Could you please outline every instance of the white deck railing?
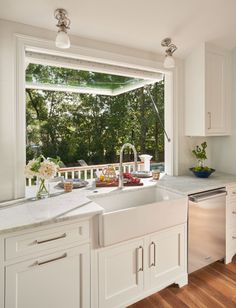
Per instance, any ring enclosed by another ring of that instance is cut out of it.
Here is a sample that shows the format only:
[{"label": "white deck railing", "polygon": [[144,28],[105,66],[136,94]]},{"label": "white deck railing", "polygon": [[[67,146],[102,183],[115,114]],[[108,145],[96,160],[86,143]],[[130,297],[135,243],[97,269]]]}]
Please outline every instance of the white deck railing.
[{"label": "white deck railing", "polygon": [[[62,176],[66,179],[76,179],[91,180],[95,178],[96,176],[96,171],[98,170],[100,171],[108,166],[108,165],[114,167],[115,170],[119,170],[119,163],[112,163],[110,164],[106,164],[92,165],[82,166],[70,167],[60,168],[58,173],[57,175],[58,177],[62,177]],[[126,162],[124,163],[123,164],[124,172],[132,172],[132,171],[134,167],[134,162]],[[36,185],[36,180],[34,179],[26,179],[26,186],[31,186]],[[138,164],[138,169],[140,172],[142,164],[144,163],[139,161]]]}]

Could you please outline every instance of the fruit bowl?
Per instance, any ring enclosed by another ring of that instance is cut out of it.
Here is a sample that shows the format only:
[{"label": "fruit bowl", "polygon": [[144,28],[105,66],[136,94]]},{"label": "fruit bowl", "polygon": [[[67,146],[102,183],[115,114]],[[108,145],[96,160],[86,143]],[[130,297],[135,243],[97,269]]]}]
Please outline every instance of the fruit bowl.
[{"label": "fruit bowl", "polygon": [[209,168],[204,168],[197,170],[193,167],[188,170],[192,171],[195,176],[201,178],[208,178],[214,171],[215,173],[215,169]]}]

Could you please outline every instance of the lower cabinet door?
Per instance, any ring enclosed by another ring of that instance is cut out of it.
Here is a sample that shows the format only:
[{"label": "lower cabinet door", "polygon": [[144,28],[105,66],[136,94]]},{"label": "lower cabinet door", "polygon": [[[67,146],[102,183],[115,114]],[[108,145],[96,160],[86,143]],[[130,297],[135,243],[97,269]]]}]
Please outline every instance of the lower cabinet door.
[{"label": "lower cabinet door", "polygon": [[150,237],[149,253],[150,257],[149,261],[150,275],[150,283],[152,288],[155,288],[155,286],[164,286],[169,284],[170,282],[173,283],[173,278],[178,276],[185,272],[186,273],[186,257],[185,232],[185,226],[179,226],[168,230],[166,230]]},{"label": "lower cabinet door", "polygon": [[89,245],[83,245],[78,247],[68,249],[39,257],[12,265],[6,266],[6,281],[5,308],[86,308],[90,307],[90,268]]},{"label": "lower cabinet door", "polygon": [[143,248],[145,242],[141,239],[127,243],[108,247],[101,250],[98,257],[99,259],[99,308],[104,308],[123,307],[129,301],[130,301],[142,292],[144,281],[144,261],[143,256],[144,252]]}]

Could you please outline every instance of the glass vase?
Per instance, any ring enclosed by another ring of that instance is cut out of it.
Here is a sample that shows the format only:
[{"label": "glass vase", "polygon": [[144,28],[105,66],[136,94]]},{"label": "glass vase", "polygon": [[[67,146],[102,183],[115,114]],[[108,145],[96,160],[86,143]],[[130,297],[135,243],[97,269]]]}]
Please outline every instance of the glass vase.
[{"label": "glass vase", "polygon": [[47,181],[44,179],[39,178],[38,181],[38,187],[36,195],[37,200],[38,199],[44,199],[49,197],[49,188],[48,181]]}]

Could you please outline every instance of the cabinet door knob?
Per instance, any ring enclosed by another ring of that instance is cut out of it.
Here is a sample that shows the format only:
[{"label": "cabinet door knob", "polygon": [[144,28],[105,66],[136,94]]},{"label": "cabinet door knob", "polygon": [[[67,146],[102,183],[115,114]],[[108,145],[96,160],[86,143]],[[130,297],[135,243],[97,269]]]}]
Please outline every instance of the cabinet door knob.
[{"label": "cabinet door knob", "polygon": [[236,211],[234,210],[233,209],[232,214],[236,214]]},{"label": "cabinet door knob", "polygon": [[236,236],[232,236],[232,240],[233,238],[235,241],[236,237]]}]

